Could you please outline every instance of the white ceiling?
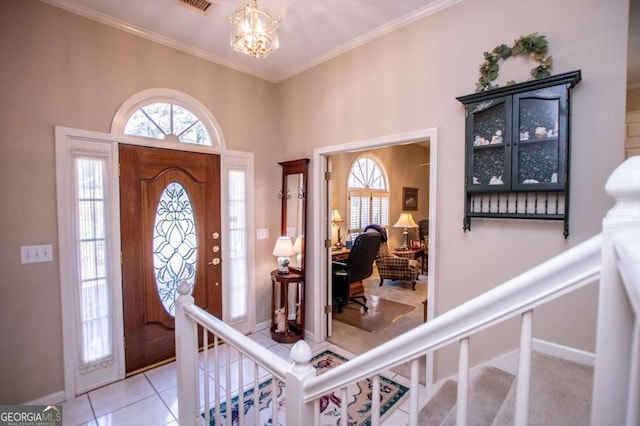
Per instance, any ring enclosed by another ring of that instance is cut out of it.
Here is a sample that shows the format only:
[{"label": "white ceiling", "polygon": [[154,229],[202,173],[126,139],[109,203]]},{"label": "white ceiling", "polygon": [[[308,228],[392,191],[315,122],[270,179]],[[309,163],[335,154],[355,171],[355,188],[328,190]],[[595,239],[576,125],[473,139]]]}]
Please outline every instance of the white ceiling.
[{"label": "white ceiling", "polygon": [[[279,82],[384,34],[457,3],[462,0],[259,0],[260,7],[265,8],[281,19],[280,30],[280,49],[265,58],[258,59],[233,51],[229,45],[230,33],[229,17],[244,4],[244,0],[211,0],[214,4],[204,13],[184,5],[178,0],[41,0],[48,3],[98,21],[179,49],[198,56],[273,82]],[[630,13],[628,86],[640,87],[640,0],[631,0]]]},{"label": "white ceiling", "polygon": [[386,33],[456,3],[462,0],[259,0],[258,4],[280,19],[280,48],[269,56],[257,59],[232,50],[229,43],[231,35],[229,17],[244,4],[245,0],[208,0],[214,4],[204,13],[183,4],[178,0],[41,0],[47,3],[188,52],[207,59],[273,82],[278,82]]}]

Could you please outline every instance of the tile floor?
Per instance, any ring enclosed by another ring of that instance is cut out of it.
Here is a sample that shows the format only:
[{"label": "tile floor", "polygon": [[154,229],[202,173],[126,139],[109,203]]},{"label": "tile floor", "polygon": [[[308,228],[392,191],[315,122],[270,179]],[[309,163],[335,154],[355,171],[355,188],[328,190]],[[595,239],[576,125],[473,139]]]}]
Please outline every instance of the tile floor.
[{"label": "tile floor", "polygon": [[[122,425],[131,426],[142,425],[147,426],[178,425],[176,377],[174,362],[95,390],[64,403],[63,414],[64,425],[73,426],[83,425],[92,426],[117,426]],[[279,344],[270,338],[268,329],[248,336],[276,355],[288,360],[292,344]],[[408,423],[408,408],[409,402],[408,398],[383,424],[390,426],[403,425]],[[328,343],[318,344],[310,343],[312,352],[316,354],[328,348],[346,357],[353,357],[353,355],[340,348]],[[390,372],[386,372],[385,376],[407,386],[410,380]],[[230,369],[237,369],[238,365],[237,353],[231,352],[229,359]],[[426,401],[426,391],[422,385],[420,392],[420,401]],[[230,388],[238,389],[237,375],[232,372],[231,377],[235,377],[237,381],[230,383]],[[209,377],[212,391],[209,399],[214,400],[213,389],[213,378]],[[221,384],[221,398],[223,397],[227,384]],[[202,377],[205,373],[203,362],[201,360],[200,371]],[[261,378],[267,373],[261,369],[260,374]],[[244,382],[252,382],[252,377]],[[227,362],[221,358],[221,364]],[[201,407],[204,400],[201,395]]]},{"label": "tile floor", "polygon": [[[124,425],[129,426],[178,425],[178,412],[177,385],[175,369],[175,361],[90,392],[63,404],[64,424],[70,426],[113,426]],[[268,329],[248,336],[276,355],[288,360],[292,344],[281,344],[271,340]],[[384,422],[388,425],[399,425],[408,423],[408,400]],[[347,357],[353,357],[353,355],[338,347],[328,343],[318,344],[310,343],[311,349],[314,355],[328,348]],[[405,385],[409,384],[408,380],[388,371],[386,376]],[[238,360],[232,354],[228,360],[232,369],[237,368]],[[201,356],[200,369],[202,377],[205,373],[204,363]],[[213,379],[209,376],[212,394],[209,399],[214,400],[213,389]],[[231,384],[231,388],[236,390],[238,385],[237,381]],[[259,374],[261,377],[267,373],[262,370]],[[221,364],[227,362],[222,358]],[[201,406],[204,401],[201,395]],[[424,387],[420,393],[425,393]],[[252,378],[244,381],[251,382]]]}]

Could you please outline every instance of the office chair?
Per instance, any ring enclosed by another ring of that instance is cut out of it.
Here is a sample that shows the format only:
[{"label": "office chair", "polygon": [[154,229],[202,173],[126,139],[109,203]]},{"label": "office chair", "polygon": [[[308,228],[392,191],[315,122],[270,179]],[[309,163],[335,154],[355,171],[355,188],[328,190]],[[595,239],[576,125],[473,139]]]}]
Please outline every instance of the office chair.
[{"label": "office chair", "polygon": [[[350,300],[360,305],[367,311],[366,300],[362,280],[372,275],[373,271],[373,264],[378,252],[381,242],[381,234],[374,229],[370,229],[365,232],[359,234],[352,246],[349,256],[345,262],[332,261],[332,284],[334,297],[337,301],[338,311],[340,314],[345,306]],[[357,300],[361,298],[363,301]]]}]

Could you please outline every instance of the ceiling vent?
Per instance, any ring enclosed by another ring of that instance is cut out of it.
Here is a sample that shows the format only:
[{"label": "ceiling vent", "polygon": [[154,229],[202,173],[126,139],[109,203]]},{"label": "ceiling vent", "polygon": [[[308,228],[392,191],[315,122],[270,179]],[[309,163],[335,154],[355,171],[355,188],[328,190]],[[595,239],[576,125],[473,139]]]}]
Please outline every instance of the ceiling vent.
[{"label": "ceiling vent", "polygon": [[202,13],[206,13],[207,11],[213,4],[212,2],[205,0],[179,0],[180,2],[181,3],[192,8],[196,9]]}]

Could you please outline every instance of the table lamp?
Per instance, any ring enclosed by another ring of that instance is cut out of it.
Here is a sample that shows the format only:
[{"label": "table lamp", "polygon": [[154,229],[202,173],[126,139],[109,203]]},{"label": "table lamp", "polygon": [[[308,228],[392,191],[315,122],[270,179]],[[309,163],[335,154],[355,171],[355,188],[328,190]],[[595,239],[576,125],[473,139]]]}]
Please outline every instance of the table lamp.
[{"label": "table lamp", "polygon": [[290,238],[286,236],[281,236],[277,239],[272,255],[273,255],[278,257],[277,261],[278,265],[278,274],[289,274],[289,264],[290,260],[289,257],[295,254],[292,243]]},{"label": "table lamp", "polygon": [[340,227],[335,223],[339,223],[344,222],[344,221],[339,212],[337,209],[332,209],[331,212],[331,221],[333,225],[337,227],[337,234],[338,240],[335,246],[336,248],[340,248],[342,247],[340,231]]},{"label": "table lamp", "polygon": [[399,248],[403,250],[408,249],[408,228],[417,228],[418,226],[412,217],[411,213],[401,213],[401,214],[398,220],[392,227],[397,227],[404,228],[403,233],[403,244]]}]

